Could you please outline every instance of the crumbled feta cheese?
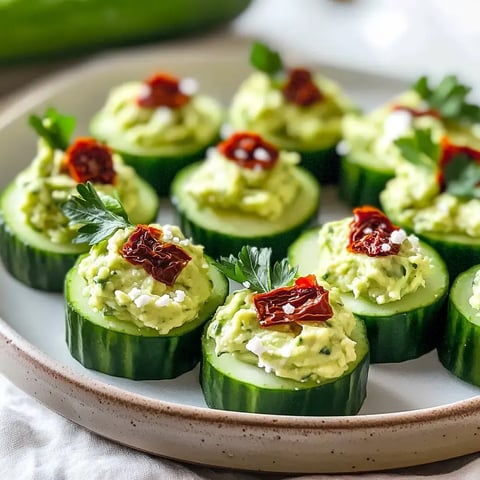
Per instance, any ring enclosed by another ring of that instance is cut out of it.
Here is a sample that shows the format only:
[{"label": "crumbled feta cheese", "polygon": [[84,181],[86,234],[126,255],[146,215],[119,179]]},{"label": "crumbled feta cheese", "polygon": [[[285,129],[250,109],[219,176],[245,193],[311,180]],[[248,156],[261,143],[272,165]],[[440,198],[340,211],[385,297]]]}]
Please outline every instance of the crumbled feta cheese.
[{"label": "crumbled feta cheese", "polygon": [[155,306],[160,307],[167,306],[171,303],[171,299],[169,295],[167,294],[165,294],[161,296],[155,301]]},{"label": "crumbled feta cheese", "polygon": [[226,123],[221,126],[220,134],[222,139],[225,139],[229,137],[233,134],[234,130],[234,129],[231,124]]},{"label": "crumbled feta cheese", "polygon": [[336,153],[341,156],[347,155],[350,152],[350,148],[348,144],[345,140],[343,140],[339,142],[336,147]]},{"label": "crumbled feta cheese", "polygon": [[132,301],[133,300],[138,297],[142,293],[140,289],[136,287],[133,287],[128,294],[128,295]]},{"label": "crumbled feta cheese", "polygon": [[172,109],[169,108],[164,106],[161,106],[156,109],[153,115],[153,121],[161,124],[164,125],[171,123],[173,119],[173,114]]},{"label": "crumbled feta cheese", "polygon": [[292,304],[288,303],[282,306],[282,311],[283,309],[284,313],[288,315],[294,313],[295,309],[295,308]]},{"label": "crumbled feta cheese", "polygon": [[239,148],[238,148],[234,150],[233,154],[236,159],[241,160],[246,160],[248,157],[248,152],[243,149]]},{"label": "crumbled feta cheese", "polygon": [[271,160],[271,157],[269,153],[266,149],[260,147],[256,147],[253,153],[253,156],[256,160],[264,162]]},{"label": "crumbled feta cheese", "polygon": [[163,240],[166,241],[171,240],[173,237],[173,235],[171,231],[168,227],[164,226],[163,229]]},{"label": "crumbled feta cheese", "polygon": [[400,230],[395,230],[391,233],[390,237],[390,241],[395,244],[402,244],[403,242],[407,237],[405,231],[402,229],[398,229]]},{"label": "crumbled feta cheese", "polygon": [[193,95],[197,92],[199,88],[199,84],[197,80],[194,78],[190,77],[186,77],[181,79],[178,87],[180,92],[184,94],[185,95],[189,95],[189,96]]},{"label": "crumbled feta cheese", "polygon": [[247,350],[253,353],[258,356],[259,356],[266,351],[265,346],[264,348],[263,344],[259,338],[254,336],[247,343],[245,347]]},{"label": "crumbled feta cheese", "polygon": [[173,299],[174,302],[178,303],[182,303],[185,299],[185,292],[182,290],[179,289],[175,290],[175,295]]},{"label": "crumbled feta cheese", "polygon": [[179,237],[175,236],[172,238],[172,241],[175,243],[179,243],[180,239]]},{"label": "crumbled feta cheese", "polygon": [[390,244],[385,243],[381,245],[381,248],[380,246],[382,252],[387,252],[391,250],[391,248]]},{"label": "crumbled feta cheese", "polygon": [[379,141],[386,146],[387,146],[400,137],[410,128],[412,123],[413,117],[409,111],[400,109],[391,112],[386,118],[384,122],[383,135]]},{"label": "crumbled feta cheese", "polygon": [[146,294],[143,294],[139,296],[134,300],[135,305],[139,308],[142,308],[153,300],[151,296]]},{"label": "crumbled feta cheese", "polygon": [[187,246],[190,245],[191,241],[188,239],[184,239],[180,241],[179,244],[183,246]]},{"label": "crumbled feta cheese", "polygon": [[368,227],[366,227],[363,231],[364,234],[371,234],[373,232],[372,228]]},{"label": "crumbled feta cheese", "polygon": [[242,281],[242,285],[246,288],[250,288],[251,285],[249,281],[244,281],[243,283]]}]

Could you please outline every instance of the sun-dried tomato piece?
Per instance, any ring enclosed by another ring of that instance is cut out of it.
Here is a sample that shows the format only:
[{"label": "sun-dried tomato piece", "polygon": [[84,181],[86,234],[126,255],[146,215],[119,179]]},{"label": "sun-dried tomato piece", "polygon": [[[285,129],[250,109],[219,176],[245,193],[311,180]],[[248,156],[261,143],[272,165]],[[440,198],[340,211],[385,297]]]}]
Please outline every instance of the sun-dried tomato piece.
[{"label": "sun-dried tomato piece", "polygon": [[438,110],[432,109],[417,109],[410,107],[409,107],[402,105],[397,104],[392,106],[392,111],[406,111],[410,113],[413,117],[430,116],[440,119],[442,118],[441,114]]},{"label": "sun-dried tomato piece", "polygon": [[74,180],[79,183],[85,183],[89,181],[96,183],[109,184],[115,184],[116,174],[113,165],[112,152],[110,148],[103,144],[92,138],[78,138],[75,142],[70,145],[66,151],[63,163],[63,170],[67,171]]},{"label": "sun-dried tomato piece", "polygon": [[180,274],[191,258],[184,250],[175,244],[164,242],[160,239],[162,231],[156,228],[146,225],[138,225],[122,248],[121,253],[126,260],[134,265],[141,265],[145,271],[155,279],[169,286],[173,285]]},{"label": "sun-dried tomato piece", "polygon": [[186,104],[190,99],[190,96],[184,93],[180,89],[180,82],[178,78],[166,73],[156,73],[144,81],[145,92],[142,92],[137,98],[137,104],[142,107],[149,108],[156,108],[162,106],[170,108],[179,108]]},{"label": "sun-dried tomato piece", "polygon": [[350,230],[349,243],[346,249],[353,253],[365,254],[371,257],[393,255],[398,254],[401,244],[391,241],[391,234],[400,228],[391,223],[389,219],[377,208],[370,206],[364,206],[353,209],[354,217],[350,225]]},{"label": "sun-dried tomato piece", "polygon": [[473,162],[480,163],[480,151],[464,145],[456,145],[450,142],[449,138],[447,136],[443,136],[440,141],[441,151],[441,155],[438,163],[437,176],[437,181],[440,186],[441,191],[444,191],[446,187],[445,178],[445,168],[453,159],[459,155],[465,155],[470,158]]},{"label": "sun-dried tomato piece", "polygon": [[258,134],[247,132],[241,132],[232,134],[229,138],[218,144],[217,148],[220,153],[230,160],[234,161],[241,167],[249,169],[254,169],[258,168],[267,170],[273,168],[278,159],[279,152],[276,147],[262,139]]},{"label": "sun-dried tomato piece", "polygon": [[311,73],[307,70],[302,68],[296,68],[289,71],[287,80],[282,90],[287,101],[302,106],[309,106],[321,100],[323,96],[320,90],[313,81]]},{"label": "sun-dried tomato piece", "polygon": [[257,314],[260,326],[266,327],[284,324],[306,322],[320,322],[325,321],[333,316],[333,311],[329,303],[329,292],[318,284],[314,275],[307,276],[298,278],[293,286],[287,287],[281,287],[266,293],[259,293],[254,295],[253,299]]}]

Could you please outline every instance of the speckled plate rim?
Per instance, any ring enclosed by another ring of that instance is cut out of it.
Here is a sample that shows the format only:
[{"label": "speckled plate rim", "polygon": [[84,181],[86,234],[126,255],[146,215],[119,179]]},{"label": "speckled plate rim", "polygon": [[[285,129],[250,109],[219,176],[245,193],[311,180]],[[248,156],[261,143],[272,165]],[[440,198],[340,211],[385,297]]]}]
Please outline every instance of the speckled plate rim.
[{"label": "speckled plate rim", "polygon": [[[189,462],[238,469],[272,472],[323,473],[381,470],[423,464],[480,451],[480,396],[446,405],[413,411],[343,417],[308,417],[265,415],[222,411],[167,402],[145,397],[93,379],[55,361],[20,335],[4,320],[0,318],[0,369],[12,382],[56,412],[93,431],[118,442],[151,453]],[[7,99],[0,117],[0,129],[68,83],[101,67],[97,58],[72,70],[53,75]],[[135,421],[127,419],[132,416],[149,418],[151,425],[164,428],[163,432],[152,432],[144,426],[143,436],[135,434]],[[94,406],[108,418],[118,422],[117,428],[110,429],[98,422],[91,410]],[[189,427],[180,431],[199,443],[194,451],[188,449],[186,437],[174,438],[179,431],[179,423],[188,423]],[[222,431],[222,441],[232,441],[235,453],[220,449],[219,437],[213,431]],[[254,456],[255,452],[276,440],[276,451]],[[114,64],[120,64],[125,53],[108,58]],[[161,53],[174,56],[181,45]],[[246,436],[247,429],[251,445],[248,449],[242,441]],[[296,458],[298,449],[302,451],[301,464]],[[212,438],[199,438],[209,431]],[[231,61],[231,54],[225,54],[225,61]],[[292,449],[291,444],[298,444],[300,448]],[[164,443],[168,437],[171,445]],[[252,458],[257,459],[252,467]]]}]

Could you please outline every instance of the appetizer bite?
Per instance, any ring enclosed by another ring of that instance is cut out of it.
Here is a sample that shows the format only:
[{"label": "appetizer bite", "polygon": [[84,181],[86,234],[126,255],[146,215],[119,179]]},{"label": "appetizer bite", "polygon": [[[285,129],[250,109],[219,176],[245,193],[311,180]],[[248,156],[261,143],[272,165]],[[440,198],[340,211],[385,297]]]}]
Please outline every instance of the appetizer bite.
[{"label": "appetizer bite", "polygon": [[29,122],[39,135],[38,152],[31,165],[19,174],[5,189],[0,198],[0,255],[7,270],[20,281],[32,287],[50,291],[62,291],[65,275],[79,254],[88,250],[88,245],[71,243],[77,230],[68,224],[68,220],[61,211],[61,205],[73,194],[78,183],[90,181],[103,193],[118,195],[132,219],[137,222],[149,222],[155,219],[158,208],[158,198],[153,189],[105,145],[92,138],[79,138],[70,144],[70,137],[76,124],[74,118],[62,115],[53,109],[49,109],[43,118],[32,115]]},{"label": "appetizer bite", "polygon": [[441,362],[445,367],[458,377],[471,384],[480,386],[480,370],[478,366],[478,354],[480,346],[480,266],[476,265],[460,275],[456,278],[450,291],[446,326],[443,339],[438,348],[438,355]]},{"label": "appetizer bite", "polygon": [[398,168],[395,178],[389,181],[380,196],[382,207],[392,220],[407,230],[412,231],[420,238],[434,247],[444,259],[448,267],[452,280],[460,273],[480,262],[480,189],[478,185],[480,181],[480,150],[457,144],[450,137],[444,136],[437,142],[429,130],[416,130],[412,138],[402,138],[397,141],[405,161]]},{"label": "appetizer bite", "polygon": [[217,311],[205,330],[202,343],[201,385],[207,405],[214,408],[259,413],[294,415],[352,415],[358,412],[365,398],[369,362],[367,341],[363,322],[355,317],[343,304],[337,290],[318,282],[313,275],[297,278],[292,285],[296,272],[285,259],[270,266],[270,249],[245,246],[238,255],[220,259],[218,266],[228,277],[244,285],[243,289],[234,291]]},{"label": "appetizer bite", "polygon": [[175,177],[172,186],[172,203],[179,216],[179,222],[185,234],[193,237],[195,241],[204,245],[207,253],[214,258],[238,252],[243,245],[269,246],[273,248],[275,258],[284,258],[288,246],[306,226],[315,220],[318,209],[320,190],[315,178],[307,171],[297,166],[299,158],[297,153],[281,151],[257,134],[239,131],[209,150],[205,161],[188,166]]},{"label": "appetizer bite", "polygon": [[92,244],[89,253],[81,256],[67,275],[65,286],[66,312],[66,339],[72,356],[86,367],[112,375],[136,379],[163,379],[176,377],[194,367],[200,358],[200,338],[204,323],[212,316],[218,305],[223,303],[228,292],[228,282],[203,253],[203,248],[186,239],[178,227],[170,225],[135,225],[130,222],[120,202],[114,198],[97,194],[92,185],[88,183],[77,187],[80,197],[74,196],[63,205],[63,211],[74,225],[80,225],[76,242]]},{"label": "appetizer bite", "polygon": [[338,158],[334,149],[341,136],[341,120],[345,113],[354,110],[353,104],[346,98],[335,82],[305,68],[285,68],[279,54],[271,50],[265,44],[253,43],[250,60],[256,71],[244,81],[233,98],[229,113],[229,120],[235,130],[255,131],[281,149],[300,152],[301,158],[301,165],[311,171],[321,183],[337,181],[338,173]]},{"label": "appetizer bite", "polygon": [[109,95],[104,106],[92,119],[90,129],[94,136],[108,143],[115,151],[119,152],[128,164],[132,165],[141,176],[151,183],[160,195],[168,195],[171,181],[178,170],[190,163],[203,157],[207,148],[218,141],[220,128],[223,117],[223,110],[219,103],[211,97],[197,94],[198,84],[194,78],[178,78],[168,73],[160,72],[154,74],[143,82],[128,82],[113,89]]},{"label": "appetizer bite", "polygon": [[379,194],[384,189],[386,182],[394,176],[396,168],[402,161],[402,153],[395,141],[401,137],[413,137],[415,129],[429,129],[436,140],[447,134],[455,143],[480,147],[480,140],[474,136],[474,125],[480,121],[480,108],[465,101],[471,88],[459,83],[455,76],[450,75],[444,77],[435,88],[430,87],[427,77],[421,77],[409,90],[370,113],[366,115],[349,114],[344,117],[342,124],[343,141],[338,145],[338,150],[341,155],[339,186],[341,198],[352,206],[367,204],[379,206]]},{"label": "appetizer bite", "polygon": [[300,275],[314,273],[321,279],[339,289],[342,302],[358,317],[364,320],[366,325],[372,363],[399,362],[418,357],[436,347],[443,325],[441,309],[447,294],[449,282],[447,270],[443,261],[434,249],[396,226],[379,210],[374,207],[367,206],[355,209],[353,218],[348,218],[324,224],[321,228],[308,231],[299,237],[289,250],[289,258],[292,264],[298,264]]}]

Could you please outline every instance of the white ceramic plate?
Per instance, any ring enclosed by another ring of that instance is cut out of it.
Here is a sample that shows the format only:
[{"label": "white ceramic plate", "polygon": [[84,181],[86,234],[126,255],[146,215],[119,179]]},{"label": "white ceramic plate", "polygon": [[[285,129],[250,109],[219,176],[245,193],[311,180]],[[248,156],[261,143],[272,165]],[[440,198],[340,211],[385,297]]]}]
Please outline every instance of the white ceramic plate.
[{"label": "white ceramic plate", "polygon": [[[0,266],[0,368],[13,382],[55,411],[97,433],[124,444],[159,455],[197,463],[252,470],[290,472],[347,472],[391,468],[431,462],[477,451],[480,437],[480,390],[458,380],[441,367],[434,352],[403,364],[372,366],[369,378],[367,399],[359,416],[341,418],[272,416],[211,410],[205,406],[197,379],[197,369],[175,380],[137,382],[113,377],[86,370],[70,357],[64,339],[63,301],[60,295],[34,291],[16,282]],[[87,134],[87,121],[102,103],[108,90],[114,85],[129,79],[142,79],[158,68],[198,78],[203,91],[214,94],[225,102],[248,72],[245,49],[232,49],[229,55],[194,54],[190,51],[168,48],[160,50],[137,50],[117,55],[105,56],[37,85],[20,96],[0,116],[1,188],[34,158],[35,136],[28,127],[26,119],[30,112],[42,113],[49,105],[76,116],[79,123],[76,134]],[[369,108],[399,92],[406,84],[399,80],[375,77],[357,72],[322,67],[324,73],[338,80],[362,107]],[[323,193],[321,221],[348,216],[349,210],[338,202],[335,191],[326,189]],[[165,203],[159,218],[160,223],[168,221],[171,213]]]}]

